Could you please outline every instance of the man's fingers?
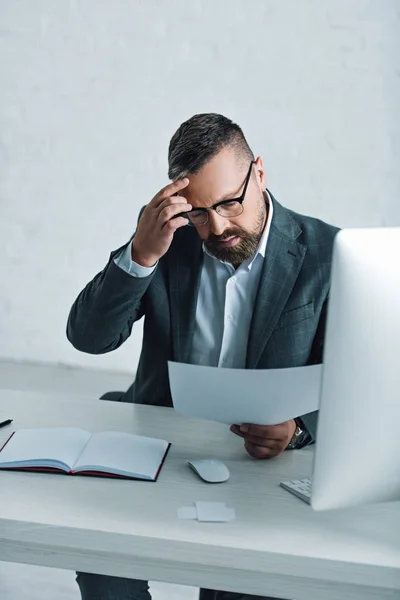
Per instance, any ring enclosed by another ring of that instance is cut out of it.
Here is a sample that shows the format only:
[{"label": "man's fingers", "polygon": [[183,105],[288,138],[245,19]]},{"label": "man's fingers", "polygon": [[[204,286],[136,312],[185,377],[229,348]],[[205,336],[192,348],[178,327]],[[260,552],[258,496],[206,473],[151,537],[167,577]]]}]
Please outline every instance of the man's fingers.
[{"label": "man's fingers", "polygon": [[[265,435],[261,436],[253,435],[249,431],[241,431],[242,427],[233,424],[230,429],[234,433],[243,439],[245,447],[249,455],[257,459],[274,457],[280,454],[284,449],[283,439],[266,438]],[[266,428],[261,428],[264,433]]]},{"label": "man's fingers", "polygon": [[173,219],[169,220],[163,225],[163,229],[167,229],[172,233],[173,233],[178,229],[184,226],[188,225],[188,221],[186,218],[182,217],[178,217]]},{"label": "man's fingers", "polygon": [[250,433],[245,433],[241,432],[239,427],[235,426],[231,426],[231,431],[249,443],[261,447],[273,449],[277,449],[281,445],[279,440],[258,436],[251,435]]},{"label": "man's fingers", "polygon": [[265,445],[268,446],[272,445],[276,446],[282,441],[281,439],[266,437],[264,434],[263,436],[253,435],[249,432],[243,432],[240,427],[235,425],[231,427],[231,431],[240,437],[251,442],[261,446]]},{"label": "man's fingers", "polygon": [[246,450],[250,456],[257,459],[270,458],[275,457],[278,453],[276,450],[264,447],[261,447],[250,442],[246,440],[244,445]]},{"label": "man's fingers", "polygon": [[280,442],[276,440],[274,440],[267,438],[262,438],[258,436],[254,436],[246,434],[243,438],[244,439],[248,442],[255,445],[266,448],[275,449],[279,447],[280,447]]},{"label": "man's fingers", "polygon": [[160,190],[153,200],[154,202],[154,206],[158,206],[166,199],[174,195],[178,192],[186,187],[189,183],[189,179],[187,177],[175,181],[169,184]]},{"label": "man's fingers", "polygon": [[188,212],[191,208],[191,205],[184,203],[175,203],[165,207],[161,212],[158,217],[158,221],[162,228],[166,223],[175,217],[175,218],[182,213]]},{"label": "man's fingers", "polygon": [[240,426],[240,432],[247,434],[266,438],[279,440],[284,438],[286,434],[286,428],[285,424],[272,425],[268,426],[249,424],[244,424]]},{"label": "man's fingers", "polygon": [[[188,204],[185,198],[180,196],[176,196],[174,197],[168,198],[162,201],[160,205],[155,209],[155,215],[159,216],[167,210],[171,212],[169,218],[175,214],[177,214],[180,212],[186,212],[192,209],[192,205]],[[177,213],[174,209],[175,205],[176,206],[180,207]]]}]

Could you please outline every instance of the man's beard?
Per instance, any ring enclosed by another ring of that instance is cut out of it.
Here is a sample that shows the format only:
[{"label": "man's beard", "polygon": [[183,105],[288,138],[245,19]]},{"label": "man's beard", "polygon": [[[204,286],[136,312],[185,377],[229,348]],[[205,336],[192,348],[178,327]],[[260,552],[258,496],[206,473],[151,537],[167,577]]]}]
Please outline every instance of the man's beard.
[{"label": "man's beard", "polygon": [[[226,229],[221,236],[210,235],[204,243],[208,251],[216,258],[224,262],[228,262],[236,268],[245,261],[254,256],[258,247],[263,231],[266,212],[264,197],[258,211],[257,220],[254,230],[251,233],[239,227]],[[223,247],[219,242],[236,236],[241,238],[239,242],[234,246],[230,247]]]}]

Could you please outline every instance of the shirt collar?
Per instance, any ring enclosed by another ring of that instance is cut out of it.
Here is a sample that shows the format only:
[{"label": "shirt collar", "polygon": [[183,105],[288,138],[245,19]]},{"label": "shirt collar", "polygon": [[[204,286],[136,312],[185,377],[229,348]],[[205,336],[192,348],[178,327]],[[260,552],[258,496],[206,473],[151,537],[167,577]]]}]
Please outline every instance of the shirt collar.
[{"label": "shirt collar", "polygon": [[[266,249],[267,244],[272,221],[273,211],[273,204],[272,199],[267,190],[266,190],[265,194],[268,202],[269,207],[267,220],[264,229],[263,233],[258,246],[257,250],[252,258],[242,264],[241,267],[251,270],[253,264],[259,255],[263,258],[265,257]],[[204,253],[215,260],[219,260],[209,252],[203,242],[203,249]],[[224,264],[231,264],[224,261],[218,261]]]}]

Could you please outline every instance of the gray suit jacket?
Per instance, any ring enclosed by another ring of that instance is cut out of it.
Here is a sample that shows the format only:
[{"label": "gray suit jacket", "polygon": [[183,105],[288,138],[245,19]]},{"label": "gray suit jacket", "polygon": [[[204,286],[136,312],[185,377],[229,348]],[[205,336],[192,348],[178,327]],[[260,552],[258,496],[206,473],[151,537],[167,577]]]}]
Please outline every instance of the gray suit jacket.
[{"label": "gray suit jacket", "polygon": [[[144,316],[143,344],[135,384],[125,394],[124,401],[165,406],[173,406],[168,383],[167,360],[189,362],[190,346],[194,330],[196,304],[203,254],[202,243],[195,229],[187,227],[178,230],[169,250],[149,277],[134,278],[115,265],[113,258],[121,248],[111,253],[108,263],[81,292],[72,307],[67,324],[67,337],[77,350],[93,354],[107,353],[117,348],[129,337],[134,323]],[[319,220],[303,216],[286,209],[274,199],[274,209],[269,238],[248,340],[246,367],[250,369],[282,368],[321,363],[330,277],[333,241],[338,229]],[[317,422],[317,413],[300,416],[314,440]]]}]

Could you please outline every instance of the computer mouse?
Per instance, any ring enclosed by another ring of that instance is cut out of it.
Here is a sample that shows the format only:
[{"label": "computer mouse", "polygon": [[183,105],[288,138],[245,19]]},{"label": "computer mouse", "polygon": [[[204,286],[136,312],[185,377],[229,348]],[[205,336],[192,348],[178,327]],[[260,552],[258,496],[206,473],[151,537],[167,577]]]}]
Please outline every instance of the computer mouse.
[{"label": "computer mouse", "polygon": [[221,461],[217,459],[202,459],[200,460],[194,460],[188,461],[188,464],[202,480],[208,483],[219,483],[227,481],[229,477],[229,471],[225,464]]}]

